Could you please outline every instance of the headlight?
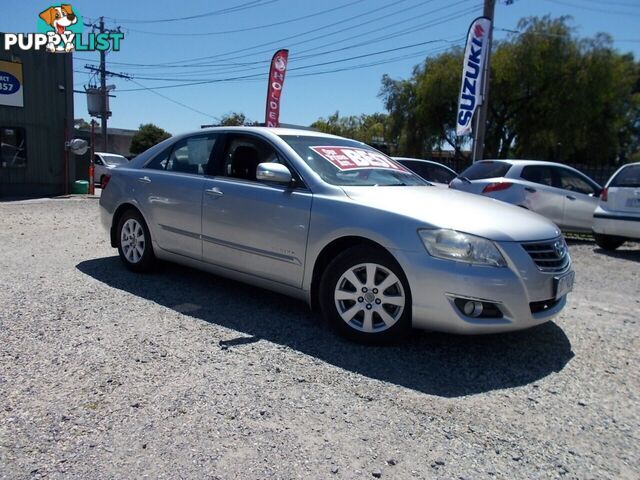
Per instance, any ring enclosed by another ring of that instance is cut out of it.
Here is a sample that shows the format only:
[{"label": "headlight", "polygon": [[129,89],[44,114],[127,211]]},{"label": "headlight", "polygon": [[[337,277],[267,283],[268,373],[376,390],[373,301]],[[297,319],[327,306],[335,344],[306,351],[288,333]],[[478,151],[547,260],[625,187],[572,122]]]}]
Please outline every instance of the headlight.
[{"label": "headlight", "polygon": [[432,256],[438,258],[457,261],[474,264],[489,265],[498,267],[502,267],[506,266],[506,261],[492,241],[483,238],[453,230],[443,229],[422,229],[418,231],[428,253]]}]

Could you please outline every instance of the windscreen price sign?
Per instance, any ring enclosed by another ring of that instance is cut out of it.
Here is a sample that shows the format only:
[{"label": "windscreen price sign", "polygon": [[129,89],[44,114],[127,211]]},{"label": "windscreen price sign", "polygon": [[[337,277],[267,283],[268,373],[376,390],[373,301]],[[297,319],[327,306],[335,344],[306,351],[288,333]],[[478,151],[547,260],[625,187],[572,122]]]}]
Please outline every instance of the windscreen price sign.
[{"label": "windscreen price sign", "polygon": [[334,146],[311,146],[310,149],[342,171],[361,169],[385,169],[403,172],[407,171],[403,166],[382,154],[377,152],[359,148]]},{"label": "windscreen price sign", "polygon": [[0,61],[0,105],[4,105],[18,107],[24,107],[23,94],[22,64],[13,62],[4,61]]}]

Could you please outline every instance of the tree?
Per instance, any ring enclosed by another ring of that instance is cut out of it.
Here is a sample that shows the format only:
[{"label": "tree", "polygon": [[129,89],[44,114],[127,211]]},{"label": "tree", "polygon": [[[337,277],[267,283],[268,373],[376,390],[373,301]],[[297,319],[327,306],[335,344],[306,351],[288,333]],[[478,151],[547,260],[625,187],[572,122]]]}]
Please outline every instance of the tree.
[{"label": "tree", "polygon": [[387,119],[387,114],[377,113],[369,115],[363,114],[359,116],[346,116],[340,117],[339,112],[337,111],[326,119],[321,118],[311,124],[311,127],[323,132],[355,139],[367,143],[382,143],[385,139],[385,127]]},{"label": "tree", "polygon": [[[584,163],[605,163],[628,158],[640,149],[640,65],[632,56],[616,53],[609,35],[599,34],[592,38],[578,39],[569,24],[570,17],[550,18],[527,17],[518,23],[519,32],[494,45],[491,67],[491,88],[485,150],[485,157],[518,157]],[[427,60],[415,68],[410,79],[396,80],[384,75],[380,94],[389,113],[390,134],[397,140],[401,154],[416,156],[428,155],[435,148],[449,147],[457,150],[469,145],[469,139],[455,137],[455,118],[462,71],[462,49],[455,48]]]},{"label": "tree", "polygon": [[132,138],[130,150],[132,154],[139,154],[166,139],[171,137],[171,134],[159,127],[151,123],[146,124],[141,124],[138,130]]},{"label": "tree", "polygon": [[85,120],[82,118],[77,118],[79,119],[74,119],[74,129],[89,130],[91,127],[90,123],[89,123]]},{"label": "tree", "polygon": [[219,126],[245,126],[258,125],[258,122],[247,119],[244,113],[238,112],[232,112],[222,116],[219,122]]}]

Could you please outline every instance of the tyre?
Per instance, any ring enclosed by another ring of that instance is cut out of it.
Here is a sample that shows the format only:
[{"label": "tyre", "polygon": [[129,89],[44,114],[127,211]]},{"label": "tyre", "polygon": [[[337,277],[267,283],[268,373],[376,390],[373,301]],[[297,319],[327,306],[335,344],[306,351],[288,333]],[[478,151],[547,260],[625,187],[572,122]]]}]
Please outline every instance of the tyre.
[{"label": "tyre", "polygon": [[615,250],[625,243],[625,239],[619,237],[608,235],[594,233],[594,238],[597,245],[603,249],[611,251]]},{"label": "tyre", "polygon": [[129,209],[121,217],[118,223],[117,230],[117,246],[120,258],[127,268],[136,272],[148,272],[152,267],[155,259],[150,234],[145,221],[137,210]]},{"label": "tyre", "polygon": [[99,182],[100,189],[101,187],[102,189],[104,182],[104,175],[101,175]]},{"label": "tyre", "polygon": [[382,250],[364,246],[349,248],[336,257],[327,267],[321,279],[319,297],[321,310],[328,323],[343,336],[356,342],[370,344],[384,344],[394,342],[409,330],[411,325],[411,296],[405,274],[392,256]]}]

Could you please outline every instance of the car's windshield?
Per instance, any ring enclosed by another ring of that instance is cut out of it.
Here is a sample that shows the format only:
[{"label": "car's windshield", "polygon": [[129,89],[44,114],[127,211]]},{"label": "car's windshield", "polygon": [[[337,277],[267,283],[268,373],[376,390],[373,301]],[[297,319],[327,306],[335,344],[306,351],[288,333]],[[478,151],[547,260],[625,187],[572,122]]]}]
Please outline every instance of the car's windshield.
[{"label": "car's windshield", "polygon": [[346,139],[310,136],[282,135],[281,138],[290,145],[303,160],[328,183],[341,186],[402,186],[431,185],[405,167],[378,151],[362,143]]},{"label": "car's windshield", "polygon": [[613,187],[633,187],[635,188],[640,187],[640,165],[633,165],[627,167],[620,171],[616,177],[612,180],[610,186]]},{"label": "car's windshield", "polygon": [[105,162],[112,165],[120,165],[128,163],[128,161],[126,157],[118,155],[107,155],[103,154],[102,157]]}]

